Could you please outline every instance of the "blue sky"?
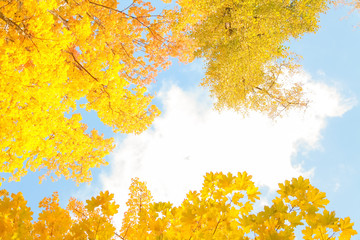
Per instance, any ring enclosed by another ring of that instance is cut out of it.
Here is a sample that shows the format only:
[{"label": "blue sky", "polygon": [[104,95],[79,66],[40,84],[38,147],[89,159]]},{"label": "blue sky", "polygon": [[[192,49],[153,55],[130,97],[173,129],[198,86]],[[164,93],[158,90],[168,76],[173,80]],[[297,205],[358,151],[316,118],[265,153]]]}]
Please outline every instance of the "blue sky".
[{"label": "blue sky", "polygon": [[355,229],[360,233],[360,192],[358,186],[360,182],[360,130],[358,126],[360,117],[359,101],[360,97],[360,78],[359,55],[360,29],[355,26],[360,23],[359,14],[348,15],[349,9],[338,7],[321,16],[321,27],[317,34],[305,35],[301,40],[291,41],[290,45],[293,51],[303,56],[301,62],[303,69],[301,73],[293,78],[304,82],[311,104],[306,111],[295,111],[274,122],[260,114],[250,113],[247,118],[230,111],[225,111],[220,114],[212,110],[212,102],[206,90],[198,86],[203,75],[202,62],[198,61],[188,65],[174,63],[169,69],[158,76],[157,82],[149,89],[157,94],[154,102],[162,109],[162,114],[149,130],[138,136],[114,134],[96,118],[96,114],[82,111],[84,122],[88,124],[90,129],[96,128],[105,133],[106,137],[115,137],[118,144],[116,149],[108,158],[110,165],[94,171],[94,181],[90,184],[81,184],[78,188],[73,182],[62,179],[54,183],[49,179],[42,184],[38,184],[38,173],[31,173],[19,182],[4,183],[2,187],[11,192],[22,192],[35,214],[39,212],[38,203],[44,196],[50,196],[54,190],[59,192],[61,203],[64,207],[71,196],[85,200],[103,190],[107,189],[115,193],[123,211],[130,179],[136,176],[147,182],[155,200],[180,203],[188,190],[199,190],[205,171],[248,171],[262,188],[265,198],[262,204],[269,202],[279,182],[301,175],[309,177],[313,185],[326,193],[330,203],[327,208],[336,212],[339,217],[349,216],[355,224]]}]

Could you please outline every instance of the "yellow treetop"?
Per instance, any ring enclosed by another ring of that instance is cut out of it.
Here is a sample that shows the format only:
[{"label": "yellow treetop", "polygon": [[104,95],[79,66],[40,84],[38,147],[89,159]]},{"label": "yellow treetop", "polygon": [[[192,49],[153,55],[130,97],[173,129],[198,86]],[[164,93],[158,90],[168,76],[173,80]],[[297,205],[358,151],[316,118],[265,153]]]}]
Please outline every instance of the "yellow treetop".
[{"label": "yellow treetop", "polygon": [[148,228],[148,224],[151,219],[147,212],[150,207],[150,203],[154,201],[153,200],[150,192],[147,188],[145,183],[138,180],[138,178],[134,178],[129,189],[130,191],[128,200],[126,204],[128,208],[124,215],[123,224],[120,231],[120,235],[122,239],[136,239],[140,236],[147,233]]},{"label": "yellow treetop", "polygon": [[314,32],[318,29],[319,15],[327,10],[330,0],[185,0],[178,0],[180,8],[172,14],[175,22],[173,26],[174,35],[178,35],[192,42],[195,52],[194,56],[204,58],[206,62],[206,73],[201,85],[208,87],[212,96],[216,98],[215,108],[219,110],[225,108],[233,109],[245,113],[250,109],[267,113],[271,116],[278,116],[282,110],[297,106],[305,106],[307,102],[302,96],[302,87],[299,83],[295,83],[288,79],[278,78],[284,73],[292,73],[297,69],[296,56],[290,52],[286,44],[291,38],[300,38],[303,34]]},{"label": "yellow treetop", "polygon": [[46,198],[40,202],[39,206],[43,209],[37,221],[31,223],[32,213],[26,205],[21,193],[13,194],[10,198],[5,190],[0,191],[0,239],[73,239],[77,240],[92,239],[146,239],[150,240],[161,239],[242,239],[246,240],[267,239],[275,240],[295,239],[295,233],[301,231],[305,240],[348,240],[357,233],[354,229],[349,217],[343,218],[336,217],[335,212],[326,210],[326,206],[329,202],[326,198],[326,194],[311,185],[308,180],[302,177],[296,178],[279,185],[278,195],[269,206],[264,206],[262,212],[259,208],[260,193],[248,173],[244,172],[236,175],[219,173],[209,173],[205,175],[202,190],[189,192],[186,198],[180,206],[174,206],[168,202],[154,202],[144,182],[134,178],[130,187],[130,196],[127,203],[128,209],[124,216],[123,226],[115,226],[120,230],[119,234],[115,229],[112,218],[117,212],[118,206],[113,199],[114,195],[107,192],[101,192],[97,197],[93,197],[84,204],[72,197],[66,209],[60,208],[58,196],[55,192],[51,198]]},{"label": "yellow treetop", "polygon": [[111,126],[114,132],[131,133],[139,133],[145,130],[160,112],[151,102],[153,97],[147,94],[146,84],[152,83],[159,69],[165,68],[169,64],[168,57],[178,55],[183,50],[172,42],[167,23],[161,16],[153,15],[154,7],[148,2],[135,0],[125,9],[117,9],[119,2],[115,0],[51,0],[47,1],[29,0],[5,0],[0,2],[0,66],[1,70],[0,87],[0,172],[11,174],[10,180],[18,180],[30,170],[34,171],[45,168],[47,173],[74,179],[77,183],[91,181],[91,168],[107,164],[103,158],[114,148],[114,139],[106,139],[96,131],[86,132],[86,125],[81,122],[81,115],[75,114],[69,118],[63,115],[73,111],[77,108],[76,101],[86,97],[87,103],[80,106],[89,111],[94,110],[104,124]]}]

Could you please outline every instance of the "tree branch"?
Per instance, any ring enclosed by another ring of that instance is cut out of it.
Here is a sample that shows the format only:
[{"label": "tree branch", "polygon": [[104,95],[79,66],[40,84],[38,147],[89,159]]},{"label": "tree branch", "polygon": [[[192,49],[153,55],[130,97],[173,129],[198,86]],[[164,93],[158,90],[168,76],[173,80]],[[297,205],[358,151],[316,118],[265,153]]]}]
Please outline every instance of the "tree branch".
[{"label": "tree branch", "polygon": [[124,15],[129,18],[131,18],[135,20],[141,24],[143,26],[148,29],[151,34],[156,38],[158,37],[162,39],[162,41],[167,42],[169,42],[168,41],[158,34],[152,30],[149,26],[145,25],[142,21],[139,20],[139,18],[152,17],[157,15],[142,16],[140,17],[135,17],[128,14],[122,11],[97,3],[90,1],[88,2],[94,5],[108,9],[119,13]]},{"label": "tree branch", "polygon": [[85,71],[88,75],[96,81],[99,82],[97,78],[92,75],[80,62],[77,61],[79,60],[77,60],[72,52],[67,51],[67,53],[69,53],[72,57],[73,59],[80,68],[81,69]]},{"label": "tree branch", "polygon": [[36,48],[39,53],[39,50],[36,44],[33,42],[32,37],[31,35],[27,33],[26,29],[21,28],[20,26],[10,19],[5,16],[1,11],[0,14],[0,19],[1,19],[7,24],[13,27],[17,30],[23,33],[26,38],[28,38]]},{"label": "tree branch", "polygon": [[212,235],[214,235],[217,229],[219,224],[221,221],[221,216],[217,223]]}]

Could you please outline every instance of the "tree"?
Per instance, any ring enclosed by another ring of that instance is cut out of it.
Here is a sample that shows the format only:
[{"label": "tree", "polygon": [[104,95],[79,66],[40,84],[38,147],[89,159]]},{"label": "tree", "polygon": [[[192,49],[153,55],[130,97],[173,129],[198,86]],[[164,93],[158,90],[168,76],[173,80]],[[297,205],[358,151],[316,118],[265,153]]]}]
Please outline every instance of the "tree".
[{"label": "tree", "polygon": [[174,206],[170,203],[154,202],[144,183],[134,178],[130,190],[130,197],[127,204],[129,208],[125,214],[123,224],[118,234],[111,220],[117,212],[118,206],[113,199],[113,195],[103,191],[97,197],[93,197],[84,204],[72,198],[66,209],[60,208],[58,196],[55,192],[51,198],[46,198],[40,202],[39,206],[44,208],[37,221],[31,222],[31,212],[21,194],[12,194],[11,199],[5,190],[0,191],[0,238],[5,239],[295,239],[295,229],[301,230],[304,239],[349,239],[356,234],[349,217],[343,218],[337,218],[334,212],[329,212],[325,207],[329,202],[326,198],[326,194],[311,185],[308,180],[302,177],[296,178],[279,185],[278,196],[273,200],[271,206],[265,206],[262,211],[254,213],[254,205],[259,198],[260,193],[248,174],[245,172],[236,174],[209,173],[205,175],[203,186],[200,192],[194,191],[190,192],[180,206]]},{"label": "tree", "polygon": [[331,0],[249,0],[242,1],[223,0],[179,0],[180,9],[173,12],[174,24],[172,28],[174,33],[192,42],[195,52],[194,57],[206,59],[206,73],[201,85],[209,88],[212,96],[216,98],[215,108],[219,110],[227,108],[245,113],[250,109],[267,113],[272,117],[281,114],[282,110],[294,107],[306,106],[307,100],[303,97],[301,84],[293,82],[289,78],[281,79],[284,73],[293,73],[298,69],[297,56],[291,52],[287,45],[287,41],[293,38],[300,38],[303,34],[316,32],[318,28],[319,15],[327,10]]},{"label": "tree", "polygon": [[149,220],[151,219],[147,211],[150,207],[150,205],[153,201],[150,191],[147,188],[145,182],[140,182],[138,178],[133,178],[130,188],[129,198],[126,204],[128,208],[124,215],[123,224],[121,227],[120,234],[121,239],[136,239],[140,235],[146,234],[148,227]]},{"label": "tree", "polygon": [[[52,174],[74,179],[77,183],[91,181],[91,168],[107,164],[104,158],[114,147],[114,139],[106,139],[96,131],[86,132],[87,126],[81,122],[81,115],[76,113],[69,117],[64,114],[72,112],[78,107],[76,101],[84,97],[88,102],[80,106],[96,112],[103,123],[113,128],[114,132],[131,133],[142,133],[159,113],[158,109],[151,104],[152,96],[146,93],[146,86],[153,81],[159,69],[165,68],[169,63],[168,58],[187,51],[173,42],[167,23],[162,16],[153,14],[155,8],[148,2],[136,0],[122,10],[117,9],[119,2],[115,0],[51,0],[47,1],[27,0],[5,0],[0,3],[0,64],[1,71],[0,88],[0,167],[3,173],[11,173],[9,180],[18,180],[28,172],[43,169],[47,170],[46,175]],[[1,181],[7,180],[2,176]]]},{"label": "tree", "polygon": [[[175,9],[163,11],[160,15],[154,14],[155,9],[150,2],[135,0],[128,6],[120,10],[118,0],[53,0],[40,2],[36,0],[4,0],[0,5],[0,65],[2,76],[0,80],[0,167],[3,173],[10,173],[8,180],[18,180],[28,172],[46,169],[46,175],[64,176],[79,183],[91,181],[91,169],[107,164],[104,158],[114,147],[113,139],[106,139],[95,130],[88,132],[86,124],[81,123],[81,114],[70,114],[77,108],[77,100],[86,98],[86,103],[80,106],[89,111],[94,110],[104,124],[111,126],[114,132],[131,133],[142,133],[160,112],[151,102],[153,96],[147,94],[147,85],[152,82],[158,71],[167,67],[171,56],[178,57],[184,61],[191,61],[193,57],[204,57],[207,62],[207,70],[202,85],[209,87],[213,96],[217,98],[216,109],[231,108],[241,111],[252,109],[266,112],[273,116],[292,106],[302,106],[307,104],[301,97],[302,87],[296,83],[292,84],[288,79],[281,81],[279,76],[286,71],[292,72],[297,66],[285,43],[290,37],[297,38],[307,32],[316,32],[319,13],[324,12],[330,0],[286,0],[237,1],[179,0],[180,10]],[[0,182],[8,179],[1,175]]]}]

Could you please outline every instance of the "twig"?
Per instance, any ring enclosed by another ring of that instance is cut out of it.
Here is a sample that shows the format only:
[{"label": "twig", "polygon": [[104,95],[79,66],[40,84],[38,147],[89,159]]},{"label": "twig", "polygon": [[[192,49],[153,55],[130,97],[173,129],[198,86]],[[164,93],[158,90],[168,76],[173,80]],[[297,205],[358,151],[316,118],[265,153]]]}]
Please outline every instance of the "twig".
[{"label": "twig", "polygon": [[99,82],[97,78],[92,75],[81,63],[79,63],[72,52],[67,51],[67,53],[69,53],[72,57],[73,59],[79,67],[83,70],[96,81]]},{"label": "twig", "polygon": [[[141,21],[140,22],[139,17],[135,17],[128,14],[119,10],[97,3],[90,1],[88,2],[94,5],[108,9],[122,14],[135,20],[141,24],[143,26],[148,29],[151,34],[155,37],[160,37],[164,42],[168,42],[168,41],[158,34],[153,31],[150,27],[146,25]],[[150,16],[140,16],[143,17],[152,17],[152,15],[148,15]]]}]

